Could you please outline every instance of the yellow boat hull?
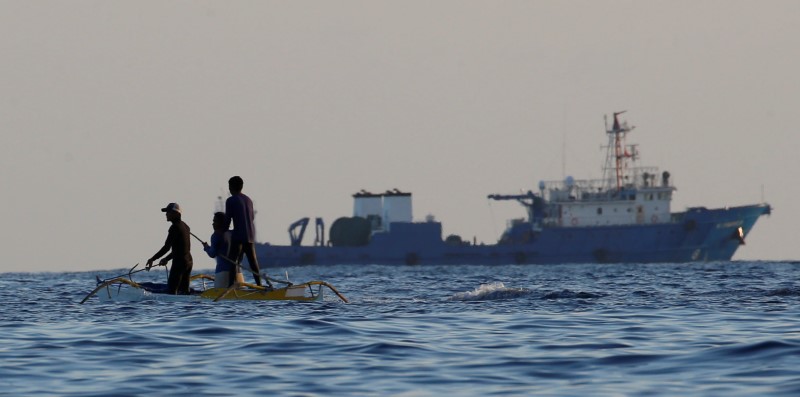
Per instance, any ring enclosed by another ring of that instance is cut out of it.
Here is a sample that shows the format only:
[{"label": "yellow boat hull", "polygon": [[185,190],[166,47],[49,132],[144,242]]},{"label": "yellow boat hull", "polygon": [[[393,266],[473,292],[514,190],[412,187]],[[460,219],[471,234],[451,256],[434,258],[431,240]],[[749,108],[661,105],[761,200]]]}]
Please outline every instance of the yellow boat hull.
[{"label": "yellow boat hull", "polygon": [[302,301],[307,302],[323,300],[323,286],[332,291],[344,302],[349,302],[332,285],[323,281],[311,281],[300,284],[293,284],[278,288],[268,288],[246,283],[237,283],[229,288],[207,288],[204,281],[213,280],[213,276],[201,275],[192,276],[193,281],[198,280],[203,281],[198,292],[186,295],[178,295],[154,292],[131,280],[121,277],[102,282],[79,303],[83,303],[96,294],[101,301],[143,301],[147,300],[183,302],[192,301],[244,300],[263,301]]},{"label": "yellow boat hull", "polygon": [[201,293],[200,297],[204,299],[219,300],[284,300],[307,301],[316,301],[322,299],[322,290],[321,285],[316,286],[305,284],[269,290],[261,290],[250,288],[243,288],[230,290],[225,288],[211,288]]}]

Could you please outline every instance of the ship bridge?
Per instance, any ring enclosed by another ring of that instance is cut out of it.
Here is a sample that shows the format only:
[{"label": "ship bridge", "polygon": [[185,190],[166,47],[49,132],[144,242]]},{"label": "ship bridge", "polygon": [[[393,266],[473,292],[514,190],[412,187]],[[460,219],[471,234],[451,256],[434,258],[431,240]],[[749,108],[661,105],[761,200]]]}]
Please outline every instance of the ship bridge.
[{"label": "ship bridge", "polygon": [[662,179],[661,183],[653,183],[655,167],[642,168],[634,180],[617,188],[608,188],[608,181],[604,179],[586,180],[575,180],[569,177],[562,181],[541,182],[539,195],[548,203],[542,220],[542,226],[559,226],[568,227],[637,224],[668,222],[670,218],[672,193],[675,189],[668,177]]},{"label": "ship bridge", "polygon": [[606,121],[606,130],[608,141],[603,169],[603,178],[597,179],[578,180],[568,176],[564,180],[539,182],[539,193],[529,192],[523,195],[504,196],[491,194],[490,199],[515,199],[527,208],[531,227],[535,230],[545,227],[572,227],[645,224],[670,222],[672,193],[676,190],[667,171],[662,172],[656,167],[642,166],[638,164],[639,154],[637,145],[629,145],[625,142],[628,134],[634,129],[625,122],[620,122],[618,116],[625,112],[618,112],[613,115],[613,123],[610,127]]}]

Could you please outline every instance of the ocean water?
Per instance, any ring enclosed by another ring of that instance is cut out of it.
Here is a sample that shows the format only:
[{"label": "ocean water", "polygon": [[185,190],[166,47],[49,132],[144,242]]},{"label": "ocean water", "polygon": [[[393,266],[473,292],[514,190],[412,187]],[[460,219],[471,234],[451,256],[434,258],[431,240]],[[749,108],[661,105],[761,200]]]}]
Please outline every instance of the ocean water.
[{"label": "ocean water", "polygon": [[[100,303],[95,296],[82,306],[79,301],[95,287],[95,275],[105,278],[126,272],[125,268],[94,272],[0,274],[0,395],[117,396],[165,395],[174,396],[278,395],[285,396],[487,396],[531,396],[705,395],[710,396],[800,396],[800,264],[789,262],[724,262],[703,264],[605,265],[590,264],[506,266],[311,266],[268,270],[275,277],[288,275],[295,282],[321,279],[329,282],[352,301],[345,305],[329,293],[323,303],[280,302]],[[166,281],[164,270],[135,274],[137,281]]]}]

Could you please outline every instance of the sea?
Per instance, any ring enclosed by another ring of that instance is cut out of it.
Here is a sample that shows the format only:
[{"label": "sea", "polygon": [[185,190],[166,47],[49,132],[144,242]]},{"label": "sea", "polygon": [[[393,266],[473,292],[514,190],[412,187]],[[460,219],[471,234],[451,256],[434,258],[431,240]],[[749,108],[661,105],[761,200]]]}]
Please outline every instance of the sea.
[{"label": "sea", "polygon": [[[325,280],[333,285],[350,301],[346,304],[332,294],[315,303],[226,301],[214,302],[100,302],[95,296],[83,304],[79,303],[96,285],[96,276],[107,278],[128,272],[127,268],[85,272],[0,273],[0,396],[598,396],[800,396],[800,262],[731,262],[676,264],[566,264],[560,265],[448,266],[310,266],[267,269],[272,277],[294,281]],[[132,275],[136,281],[166,282],[166,272],[156,269]]]}]

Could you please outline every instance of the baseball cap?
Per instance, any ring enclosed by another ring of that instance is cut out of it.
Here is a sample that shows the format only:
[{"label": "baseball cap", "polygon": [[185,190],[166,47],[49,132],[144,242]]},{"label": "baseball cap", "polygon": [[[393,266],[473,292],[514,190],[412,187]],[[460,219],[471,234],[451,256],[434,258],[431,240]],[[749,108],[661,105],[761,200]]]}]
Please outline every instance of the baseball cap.
[{"label": "baseball cap", "polygon": [[169,203],[166,207],[161,209],[162,212],[166,212],[170,211],[174,212],[181,213],[181,209],[178,203]]}]

